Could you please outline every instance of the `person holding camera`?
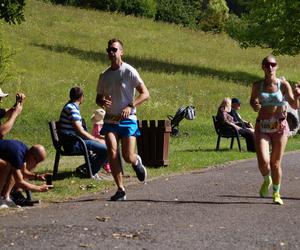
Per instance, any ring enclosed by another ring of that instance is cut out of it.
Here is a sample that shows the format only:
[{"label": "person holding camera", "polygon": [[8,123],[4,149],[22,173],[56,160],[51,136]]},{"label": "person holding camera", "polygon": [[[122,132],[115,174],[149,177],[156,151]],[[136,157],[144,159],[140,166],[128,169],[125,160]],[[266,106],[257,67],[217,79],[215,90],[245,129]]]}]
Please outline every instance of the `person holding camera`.
[{"label": "person holding camera", "polygon": [[[3,108],[0,108],[0,119],[5,118],[6,118],[5,122],[1,124],[0,122],[0,139],[4,139],[2,138],[9,133],[13,126],[17,118],[21,113],[22,111],[25,98],[25,95],[22,93],[17,93],[16,96],[16,101],[13,107],[7,109]],[[0,102],[2,102],[2,98],[3,98],[7,96],[9,95],[6,93],[5,93],[0,89]]]},{"label": "person holding camera", "polygon": [[45,148],[41,145],[37,144],[29,148],[24,144],[20,141],[14,140],[0,140],[0,208],[17,207],[18,204],[13,200],[11,196],[11,192],[13,188],[19,189],[28,190],[39,192],[45,192],[54,186],[45,183],[39,186],[31,183],[26,179],[33,179],[37,180],[46,181],[46,176],[49,174],[39,174],[32,172],[40,162],[44,161],[46,157],[46,153]]}]

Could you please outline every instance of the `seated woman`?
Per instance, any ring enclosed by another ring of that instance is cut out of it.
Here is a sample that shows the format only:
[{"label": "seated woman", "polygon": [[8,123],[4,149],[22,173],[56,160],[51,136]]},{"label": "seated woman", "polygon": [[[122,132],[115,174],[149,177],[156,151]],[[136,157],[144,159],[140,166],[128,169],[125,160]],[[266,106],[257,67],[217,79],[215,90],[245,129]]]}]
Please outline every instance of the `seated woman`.
[{"label": "seated woman", "polygon": [[239,125],[230,114],[231,108],[231,98],[225,98],[220,105],[218,109],[217,118],[218,122],[220,126],[230,126],[236,128],[239,134],[246,139],[247,149],[247,150],[251,152],[255,152],[255,150],[254,129],[250,128],[244,128],[240,126]]},{"label": "seated woman", "polygon": [[98,174],[98,172],[103,164],[107,161],[107,149],[106,145],[102,143],[102,140],[98,138],[87,132],[83,125],[82,118],[80,113],[80,109],[79,105],[81,105],[84,99],[83,90],[79,87],[72,87],[69,94],[70,99],[66,105],[62,109],[59,121],[60,123],[60,128],[59,132],[63,142],[63,146],[66,151],[71,152],[81,152],[82,150],[80,143],[72,139],[72,135],[78,135],[84,140],[88,150],[93,151],[94,155],[90,158],[91,163],[92,173],[95,179],[101,179]]}]

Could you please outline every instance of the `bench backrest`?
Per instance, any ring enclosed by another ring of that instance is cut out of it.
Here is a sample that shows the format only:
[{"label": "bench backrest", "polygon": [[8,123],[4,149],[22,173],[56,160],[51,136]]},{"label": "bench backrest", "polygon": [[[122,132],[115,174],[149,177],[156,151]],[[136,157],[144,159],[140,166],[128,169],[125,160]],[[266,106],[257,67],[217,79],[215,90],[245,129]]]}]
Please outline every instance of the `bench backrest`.
[{"label": "bench backrest", "polygon": [[49,127],[51,135],[52,142],[56,150],[61,150],[61,143],[58,135],[58,131],[57,129],[59,125],[59,122],[54,121],[50,121],[49,123]]},{"label": "bench backrest", "polygon": [[218,122],[216,116],[212,116],[214,127],[217,134],[219,134],[219,129]]}]

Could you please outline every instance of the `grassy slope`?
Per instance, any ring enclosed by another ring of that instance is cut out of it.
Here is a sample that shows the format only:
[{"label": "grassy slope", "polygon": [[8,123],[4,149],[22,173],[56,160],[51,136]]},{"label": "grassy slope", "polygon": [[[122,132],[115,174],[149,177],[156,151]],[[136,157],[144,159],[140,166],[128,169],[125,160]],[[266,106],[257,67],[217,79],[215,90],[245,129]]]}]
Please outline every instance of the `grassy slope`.
[{"label": "grassy slope", "polygon": [[[215,114],[219,103],[226,96],[237,96],[243,101],[242,114],[247,120],[255,121],[255,114],[248,106],[251,83],[263,75],[259,65],[262,58],[271,51],[256,48],[243,50],[225,35],[215,35],[192,31],[173,25],[153,22],[149,20],[70,7],[54,6],[33,0],[28,0],[25,14],[27,21],[18,26],[2,25],[3,37],[6,44],[16,51],[11,69],[15,77],[1,88],[13,94],[16,90],[24,92],[27,96],[26,104],[23,113],[9,137],[24,140],[27,144],[42,143],[48,148],[49,156],[43,167],[51,170],[54,156],[47,125],[47,121],[58,118],[61,108],[68,98],[68,89],[77,84],[83,86],[85,93],[85,102],[82,106],[82,115],[88,119],[96,107],[94,102],[96,84],[99,73],[109,65],[105,52],[107,40],[113,37],[118,37],[125,42],[125,60],[137,68],[149,89],[152,98],[140,108],[138,114],[140,119],[165,119],[168,114],[174,114],[179,106],[194,105],[197,111],[197,119],[193,121],[182,120],[180,127],[183,137],[171,139],[170,152],[171,165],[167,168],[150,169],[150,176],[191,169],[237,159],[254,157],[254,155],[246,152],[228,151],[214,152],[216,137],[212,126],[211,115]],[[278,72],[291,81],[300,80],[300,72],[296,70],[299,57],[281,57],[278,60],[283,69]],[[80,160],[67,158],[60,166],[67,168],[77,164]],[[290,140],[288,149],[299,149],[298,138]],[[221,143],[221,148],[228,148],[229,140]],[[13,103],[13,95],[4,104]],[[57,184],[65,187],[67,181]],[[71,177],[70,182],[74,181]]]}]

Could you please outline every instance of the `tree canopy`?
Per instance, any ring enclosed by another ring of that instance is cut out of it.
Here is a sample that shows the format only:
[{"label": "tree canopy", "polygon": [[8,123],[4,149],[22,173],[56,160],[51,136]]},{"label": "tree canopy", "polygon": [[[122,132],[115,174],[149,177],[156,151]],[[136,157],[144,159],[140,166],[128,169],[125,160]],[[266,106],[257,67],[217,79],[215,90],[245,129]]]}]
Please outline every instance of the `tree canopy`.
[{"label": "tree canopy", "polygon": [[249,9],[249,13],[243,14],[240,19],[236,16],[232,15],[227,25],[227,32],[231,37],[239,42],[240,46],[245,48],[257,46],[264,48],[271,48],[274,54],[279,54],[296,55],[300,53],[300,0],[253,0]]},{"label": "tree canopy", "polygon": [[0,19],[4,19],[5,22],[12,24],[19,24],[23,21],[25,20],[24,15],[25,0],[0,0]]}]

